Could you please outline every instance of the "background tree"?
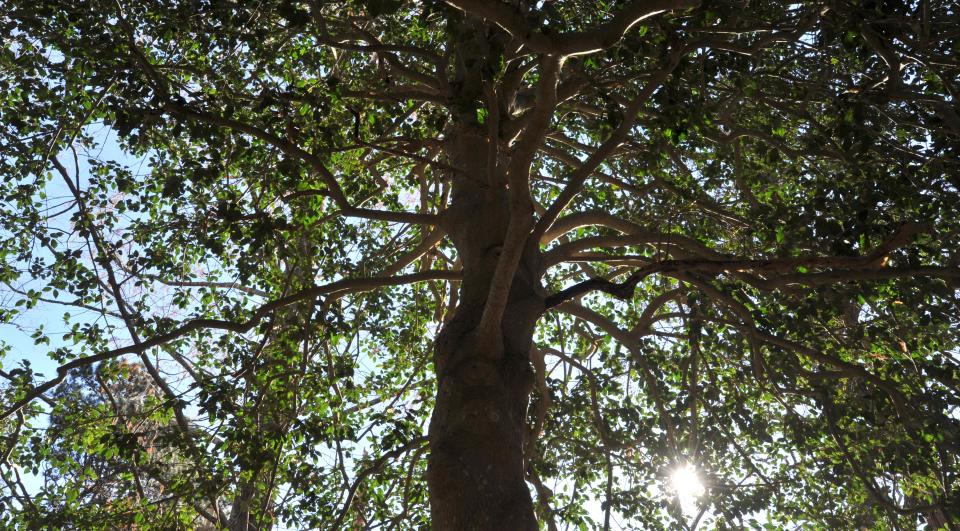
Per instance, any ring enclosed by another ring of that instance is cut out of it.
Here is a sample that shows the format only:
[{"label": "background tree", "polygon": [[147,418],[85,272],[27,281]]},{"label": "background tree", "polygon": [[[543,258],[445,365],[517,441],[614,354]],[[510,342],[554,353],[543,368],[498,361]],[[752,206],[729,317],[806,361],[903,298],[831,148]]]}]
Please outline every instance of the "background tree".
[{"label": "background tree", "polygon": [[[81,478],[53,484],[46,497],[75,526],[170,525],[219,527],[506,529],[714,527],[957,528],[958,489],[958,219],[958,12],[952,1],[822,1],[791,4],[732,0],[351,2],[246,1],[6,1],[0,17],[0,144],[3,318],[14,325],[66,305],[66,331],[30,330],[59,368],[45,380],[25,365],[4,373],[3,524],[38,527],[47,515],[30,500],[21,472],[62,473],[56,452],[70,452],[70,471],[97,456],[116,470],[144,471],[142,436],[84,438],[83,422],[114,407],[77,384],[121,366],[149,378],[150,409],[179,465],[162,489],[137,491],[90,477],[109,504],[76,494]],[[667,476],[690,462],[704,478],[705,492],[692,512],[669,491]]]},{"label": "background tree", "polygon": [[[89,364],[73,372],[50,396],[51,408],[45,435],[35,436],[28,442],[35,451],[33,464],[25,460],[24,465],[43,466],[43,485],[25,508],[31,512],[31,523],[49,528],[103,528],[171,527],[196,520],[196,511],[189,507],[183,507],[178,498],[192,475],[183,465],[173,422],[159,398],[160,392],[144,369],[136,364],[110,361],[100,364],[95,372]],[[150,513],[141,513],[138,509],[158,502]]]}]

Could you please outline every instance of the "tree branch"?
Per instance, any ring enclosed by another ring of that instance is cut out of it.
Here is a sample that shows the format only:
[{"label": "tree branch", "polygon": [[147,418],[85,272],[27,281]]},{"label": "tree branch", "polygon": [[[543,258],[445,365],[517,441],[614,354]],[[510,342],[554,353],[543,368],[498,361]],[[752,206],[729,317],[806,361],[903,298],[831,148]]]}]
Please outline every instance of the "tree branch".
[{"label": "tree branch", "polygon": [[212,319],[193,319],[169,332],[156,335],[139,343],[106,351],[93,355],[75,359],[57,368],[58,376],[35,387],[28,392],[26,396],[5,409],[0,416],[1,422],[38,397],[62,383],[71,370],[128,354],[140,354],[151,348],[165,344],[199,330],[208,329],[224,330],[236,333],[245,333],[261,322],[265,317],[274,311],[301,301],[341,291],[364,291],[382,287],[434,280],[456,280],[460,278],[460,271],[433,270],[429,271],[389,277],[346,279],[306,289],[264,304],[246,321],[240,322]]},{"label": "tree branch", "polygon": [[[549,56],[541,58],[540,79],[537,86],[537,105],[525,129],[525,135],[512,154],[508,172],[510,216],[502,248],[490,286],[487,298],[478,328],[481,337],[500,337],[492,332],[499,326],[507,301],[514,276],[533,226],[533,203],[530,191],[530,164],[547,130],[557,102],[556,86],[562,61],[559,57]],[[488,139],[491,143],[499,141],[497,137]]]},{"label": "tree branch", "polygon": [[679,62],[680,58],[687,52],[687,47],[672,53],[668,65],[654,73],[643,88],[630,103],[624,113],[624,118],[618,126],[611,134],[573,173],[565,187],[539,220],[533,232],[534,239],[539,241],[541,237],[550,227],[562,211],[579,192],[588,178],[626,139],[635,122],[639,112],[653,94],[668,78]]},{"label": "tree branch", "polygon": [[342,529],[341,525],[349,510],[357,490],[364,479],[370,475],[378,472],[390,462],[405,453],[413,449],[418,447],[428,440],[424,435],[416,438],[404,445],[400,447],[385,453],[370,466],[360,472],[349,487],[347,498],[331,529]]},{"label": "tree branch", "polygon": [[[784,286],[795,284],[812,286],[849,281],[882,280],[920,276],[948,279],[960,279],[960,268],[929,266],[889,268],[883,266],[883,261],[888,253],[910,242],[915,235],[927,232],[932,229],[928,224],[910,223],[904,225],[890,238],[866,255],[855,257],[819,257],[760,260],[730,259],[696,259],[659,261],[642,266],[623,282],[618,284],[602,278],[592,278],[569,287],[546,298],[545,304],[548,309],[565,301],[593,291],[602,291],[622,299],[631,297],[637,284],[648,276],[656,273],[685,272],[716,273],[742,272],[765,273],[780,273],[793,272],[800,268],[827,268],[832,270],[809,273],[782,274],[765,282],[772,286]],[[572,216],[567,225],[576,225],[582,221],[595,220],[604,220],[603,214],[594,214],[580,218]],[[649,240],[651,235],[639,235],[642,244]],[[545,261],[548,266],[553,263],[550,259],[554,249]],[[578,242],[594,243],[592,239],[586,238]],[[625,225],[630,223],[620,220]]]},{"label": "tree branch", "polygon": [[304,161],[320,176],[327,188],[327,192],[345,216],[392,222],[431,225],[437,225],[441,219],[440,215],[405,212],[384,211],[354,207],[350,204],[336,178],[319,157],[286,140],[253,125],[224,117],[192,110],[183,105],[170,101],[162,107],[175,116],[191,119],[248,134],[272,145],[288,155]]},{"label": "tree branch", "polygon": [[563,33],[552,36],[545,35],[538,29],[529,26],[518,9],[498,0],[447,0],[447,3],[469,14],[492,21],[519,40],[529,49],[537,53],[554,54],[569,56],[593,53],[612,47],[634,26],[645,19],[666,11],[695,7],[700,5],[700,0],[637,0],[629,3],[608,21],[585,31]]},{"label": "tree branch", "polygon": [[[602,291],[621,299],[631,298],[637,284],[648,276],[658,273],[687,272],[714,273],[743,272],[774,272],[794,269],[798,267],[818,267],[829,261],[852,266],[859,265],[864,258],[816,258],[805,261],[801,259],[781,260],[669,260],[651,263],[640,268],[623,282],[618,284],[602,278],[592,278],[569,287],[546,298],[545,304],[547,309],[592,291]],[[872,268],[862,265],[856,269],[787,275],[774,278],[769,282],[784,284],[800,284],[812,286],[849,281],[882,280],[923,276],[947,279],[960,279],[960,268],[952,268],[929,266],[906,268]]]}]

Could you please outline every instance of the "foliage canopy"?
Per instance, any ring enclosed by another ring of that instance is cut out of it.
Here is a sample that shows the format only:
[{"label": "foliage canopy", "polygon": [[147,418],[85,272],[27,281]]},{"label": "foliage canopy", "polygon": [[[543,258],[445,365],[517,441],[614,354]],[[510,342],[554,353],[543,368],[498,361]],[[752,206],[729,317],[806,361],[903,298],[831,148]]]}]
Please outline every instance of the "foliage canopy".
[{"label": "foliage canopy", "polygon": [[[0,18],[0,330],[27,330],[36,345],[29,353],[8,346],[0,406],[0,524],[7,527],[190,528],[454,529],[467,520],[480,529],[543,528],[798,528],[956,529],[960,515],[960,305],[960,113],[960,15],[953,1],[835,0],[789,3],[761,0],[350,1],[236,0],[3,0]],[[695,463],[707,488],[695,513],[684,512],[666,486],[671,469]],[[476,494],[448,467],[459,458]],[[491,468],[510,481],[488,481],[475,470]],[[34,370],[44,356],[59,367],[53,372]]]}]

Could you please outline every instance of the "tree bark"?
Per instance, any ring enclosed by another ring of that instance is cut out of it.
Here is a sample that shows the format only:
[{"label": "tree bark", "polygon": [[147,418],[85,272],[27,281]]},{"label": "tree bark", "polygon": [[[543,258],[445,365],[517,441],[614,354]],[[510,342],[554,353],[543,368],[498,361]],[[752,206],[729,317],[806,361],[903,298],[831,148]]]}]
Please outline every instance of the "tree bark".
[{"label": "tree bark", "polygon": [[514,278],[499,333],[481,334],[477,332],[510,217],[507,192],[503,186],[492,185],[485,171],[486,139],[477,131],[452,135],[449,155],[458,168],[476,169],[475,175],[458,179],[446,224],[464,266],[459,305],[455,314],[438,335],[434,356],[438,385],[436,403],[429,429],[430,452],[427,476],[434,530],[523,531],[538,529],[531,497],[525,482],[523,445],[528,401],[534,379],[529,357],[534,327],[544,308],[537,275],[539,255],[538,246],[528,243]]},{"label": "tree bark", "polygon": [[528,356],[541,298],[525,297],[526,285],[513,290],[505,313],[500,337],[492,338],[479,337],[474,333],[483,307],[464,304],[440,334],[435,354],[438,382],[436,403],[430,426],[430,453],[428,475],[434,530],[538,530],[529,491],[524,480],[523,441],[528,400],[533,383],[533,373]]}]

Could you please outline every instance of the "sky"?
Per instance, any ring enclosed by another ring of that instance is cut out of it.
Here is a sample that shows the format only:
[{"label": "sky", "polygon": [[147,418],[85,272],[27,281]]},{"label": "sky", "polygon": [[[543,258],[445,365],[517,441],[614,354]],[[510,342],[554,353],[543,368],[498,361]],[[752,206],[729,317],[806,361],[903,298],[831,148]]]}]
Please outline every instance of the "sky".
[{"label": "sky", "polygon": [[[35,374],[35,383],[39,384],[56,376],[57,363],[47,354],[59,348],[74,349],[72,342],[63,342],[63,335],[71,329],[64,319],[65,312],[70,314],[70,323],[88,323],[100,316],[94,312],[48,302],[40,302],[33,308],[22,312],[9,322],[0,322],[0,351],[6,350],[0,361],[3,370],[7,372],[27,363]],[[79,156],[76,163],[72,152],[68,149],[56,155],[71,174],[79,167],[81,176],[86,175],[90,166],[86,158],[118,161],[141,173],[147,170],[142,161],[123,151],[117,144],[109,126],[91,125],[85,131],[98,141],[91,149],[78,148]],[[70,192],[58,177],[45,182],[46,205],[54,211],[62,211],[61,206],[67,206],[71,197]],[[13,308],[18,300],[24,298],[9,287],[0,283],[0,308]],[[24,274],[18,282],[11,285],[15,290],[24,291],[31,289],[41,290],[44,285],[42,281],[37,281]],[[70,232],[69,213],[55,217],[49,222],[50,226]],[[42,478],[23,472],[25,485],[35,493],[42,485]],[[36,344],[31,335],[41,328],[50,340],[50,344]],[[48,259],[48,263],[52,262],[52,256],[37,244],[34,248],[34,256]],[[35,425],[36,429],[45,429],[45,425]],[[59,300],[70,300],[64,295]],[[45,297],[52,297],[51,293],[45,293]]]}]

